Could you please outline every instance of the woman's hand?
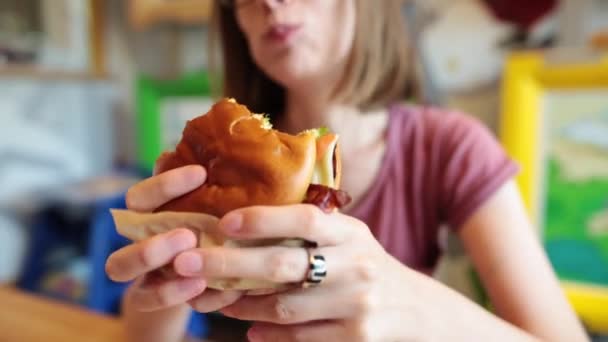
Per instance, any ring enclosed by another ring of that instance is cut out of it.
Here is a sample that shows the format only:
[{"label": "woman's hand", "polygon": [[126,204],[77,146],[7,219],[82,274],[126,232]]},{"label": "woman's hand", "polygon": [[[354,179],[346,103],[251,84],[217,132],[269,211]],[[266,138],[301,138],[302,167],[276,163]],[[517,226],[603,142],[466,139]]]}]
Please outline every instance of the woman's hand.
[{"label": "woman's hand", "polygon": [[[196,238],[189,230],[179,229],[127,246],[111,255],[107,262],[107,274],[116,281],[136,281],[129,291],[129,307],[141,311],[164,312],[158,319],[138,319],[139,333],[150,332],[151,337],[169,340],[166,336],[178,337],[186,318],[184,302],[201,312],[221,310],[228,316],[256,322],[248,334],[252,341],[315,341],[319,340],[384,341],[419,339],[469,339],[473,337],[483,340],[500,336],[512,340],[526,340],[528,336],[492,316],[463,297],[425,276],[407,268],[387,254],[363,223],[351,217],[340,214],[325,214],[311,204],[273,207],[252,207],[233,211],[220,220],[219,227],[227,236],[242,239],[297,237],[318,243],[315,253],[326,257],[327,276],[318,287],[292,289],[284,292],[260,296],[245,296],[239,291],[218,291],[207,289],[205,279],[216,278],[245,277],[284,283],[298,283],[304,280],[309,268],[307,251],[301,248],[267,247],[240,249],[220,248],[196,249]],[[205,171],[201,167],[189,166],[158,175],[139,183],[129,190],[127,199],[128,209],[145,212],[150,211],[175,198],[195,189],[205,182]],[[172,265],[179,277],[171,281],[157,277],[157,269]],[[173,322],[162,329],[166,334],[155,333],[156,325],[173,318]]]},{"label": "woman's hand", "polygon": [[[113,253],[106,262],[106,272],[111,279],[118,282],[135,282],[129,289],[130,301],[134,308],[141,311],[154,311],[170,307],[187,301],[201,294],[205,289],[206,283],[202,277],[181,277],[171,280],[166,280],[158,270],[169,265],[179,253],[196,247],[197,238],[189,229],[177,229],[173,230],[127,246]],[[130,188],[127,194],[126,199],[128,209],[141,212],[149,212],[171,200],[195,189],[204,183],[206,175],[205,171],[202,167],[194,166],[188,166],[154,176],[139,183]]]},{"label": "woman's hand", "polygon": [[[388,255],[371,234],[366,225],[356,219],[340,214],[325,214],[311,204],[273,207],[252,207],[234,211],[226,215],[219,223],[220,229],[229,236],[240,239],[298,237],[319,244],[315,252],[325,257],[328,274],[318,287],[304,289],[300,287],[284,292],[260,296],[245,296],[220,311],[226,315],[239,319],[259,322],[250,331],[249,336],[252,340],[277,341],[307,340],[357,341],[383,340],[384,336],[409,336],[408,331],[417,329],[416,308],[411,298],[418,295],[411,283],[419,277]],[[181,276],[206,278],[243,277],[285,283],[298,283],[305,279],[308,268],[308,254],[305,249],[284,247],[261,247],[242,249],[220,248],[190,250],[178,255],[174,262],[174,268]],[[190,302],[195,309],[210,305],[201,298]],[[395,334],[394,330],[400,330],[400,335]]]},{"label": "woman's hand", "polygon": [[[312,253],[325,256],[327,276],[317,287],[307,288],[296,287],[283,292],[257,296],[244,296],[227,306],[220,311],[227,316],[256,322],[248,333],[251,341],[392,341],[419,340],[491,340],[502,339],[513,341],[530,340],[529,336],[493,316],[464,297],[427,276],[409,269],[388,254],[373,236],[366,225],[354,218],[337,213],[325,214],[313,205],[302,205],[263,207],[251,207],[233,211],[220,220],[219,227],[226,235],[239,239],[298,237],[318,244]],[[243,277],[283,283],[300,283],[305,279],[309,268],[309,255],[304,248],[274,247],[261,247],[234,249],[218,247],[210,249],[196,249],[180,253],[174,261],[174,269],[183,276],[210,278]],[[189,301],[195,309],[209,305],[202,299]]]}]

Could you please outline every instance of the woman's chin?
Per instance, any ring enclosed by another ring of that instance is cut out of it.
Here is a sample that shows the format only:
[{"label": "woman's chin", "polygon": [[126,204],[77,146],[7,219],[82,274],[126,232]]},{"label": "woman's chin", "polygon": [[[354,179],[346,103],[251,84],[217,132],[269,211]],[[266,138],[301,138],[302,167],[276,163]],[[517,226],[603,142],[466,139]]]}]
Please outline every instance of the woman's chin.
[{"label": "woman's chin", "polygon": [[291,65],[287,64],[273,65],[272,68],[266,70],[267,75],[276,82],[286,88],[292,88],[302,84],[308,83],[309,80],[318,78],[318,73],[313,72],[309,70],[304,69],[300,66]]},{"label": "woman's chin", "polygon": [[268,76],[276,82],[285,86],[299,80],[308,78],[314,73],[315,69],[310,60],[292,50],[291,52],[279,54],[277,53],[270,54],[258,59],[257,63]]}]

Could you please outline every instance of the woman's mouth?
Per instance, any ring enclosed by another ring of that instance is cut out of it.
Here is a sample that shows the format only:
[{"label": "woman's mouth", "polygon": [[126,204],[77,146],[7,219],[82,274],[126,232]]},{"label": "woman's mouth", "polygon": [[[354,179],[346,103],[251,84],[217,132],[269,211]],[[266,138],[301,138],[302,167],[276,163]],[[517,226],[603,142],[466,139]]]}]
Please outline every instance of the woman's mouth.
[{"label": "woman's mouth", "polygon": [[296,34],[301,28],[301,25],[289,24],[276,24],[271,26],[264,36],[265,40],[269,41],[273,43],[282,43],[280,44],[288,43]]}]

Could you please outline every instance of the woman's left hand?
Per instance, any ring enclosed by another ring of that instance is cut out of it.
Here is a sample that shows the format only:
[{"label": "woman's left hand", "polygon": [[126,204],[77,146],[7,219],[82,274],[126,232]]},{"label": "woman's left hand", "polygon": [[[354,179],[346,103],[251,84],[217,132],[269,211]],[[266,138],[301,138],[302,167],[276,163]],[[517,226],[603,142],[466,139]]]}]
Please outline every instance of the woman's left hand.
[{"label": "woman's left hand", "polygon": [[[403,339],[419,329],[415,318],[417,309],[415,284],[425,280],[422,276],[404,266],[389,255],[375,239],[365,224],[354,218],[339,213],[325,214],[313,205],[303,205],[245,208],[228,213],[220,222],[219,227],[226,235],[239,239],[250,239],[296,237],[318,243],[314,253],[323,256],[326,261],[327,275],[320,285],[310,288],[296,288],[276,294],[235,298],[220,311],[227,316],[256,322],[248,334],[251,341],[370,341]],[[176,271],[184,276],[201,276],[211,278],[223,278],[238,277],[267,280],[280,283],[297,283],[305,280],[309,266],[309,257],[306,249],[283,247],[257,247],[244,249],[218,248],[192,250],[181,254],[174,261]],[[196,309],[198,305],[195,299],[191,304]]]}]

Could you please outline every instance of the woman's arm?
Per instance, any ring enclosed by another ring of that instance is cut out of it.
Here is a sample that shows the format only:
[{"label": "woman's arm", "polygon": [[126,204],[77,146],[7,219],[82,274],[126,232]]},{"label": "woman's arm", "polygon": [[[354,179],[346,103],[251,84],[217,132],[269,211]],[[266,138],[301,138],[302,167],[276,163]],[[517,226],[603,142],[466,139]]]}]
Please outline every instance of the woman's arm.
[{"label": "woman's arm", "polygon": [[181,304],[168,308],[150,312],[143,312],[137,309],[132,300],[133,287],[129,287],[126,292],[122,304],[123,319],[126,326],[129,341],[164,342],[182,341],[186,334],[187,321],[190,314],[190,307],[186,304]]},{"label": "woman's arm", "polygon": [[515,183],[511,181],[505,185],[462,226],[460,235],[499,316],[513,324],[543,339],[550,341],[584,341],[588,340],[580,323],[566,299],[557,279],[526,214]]}]

